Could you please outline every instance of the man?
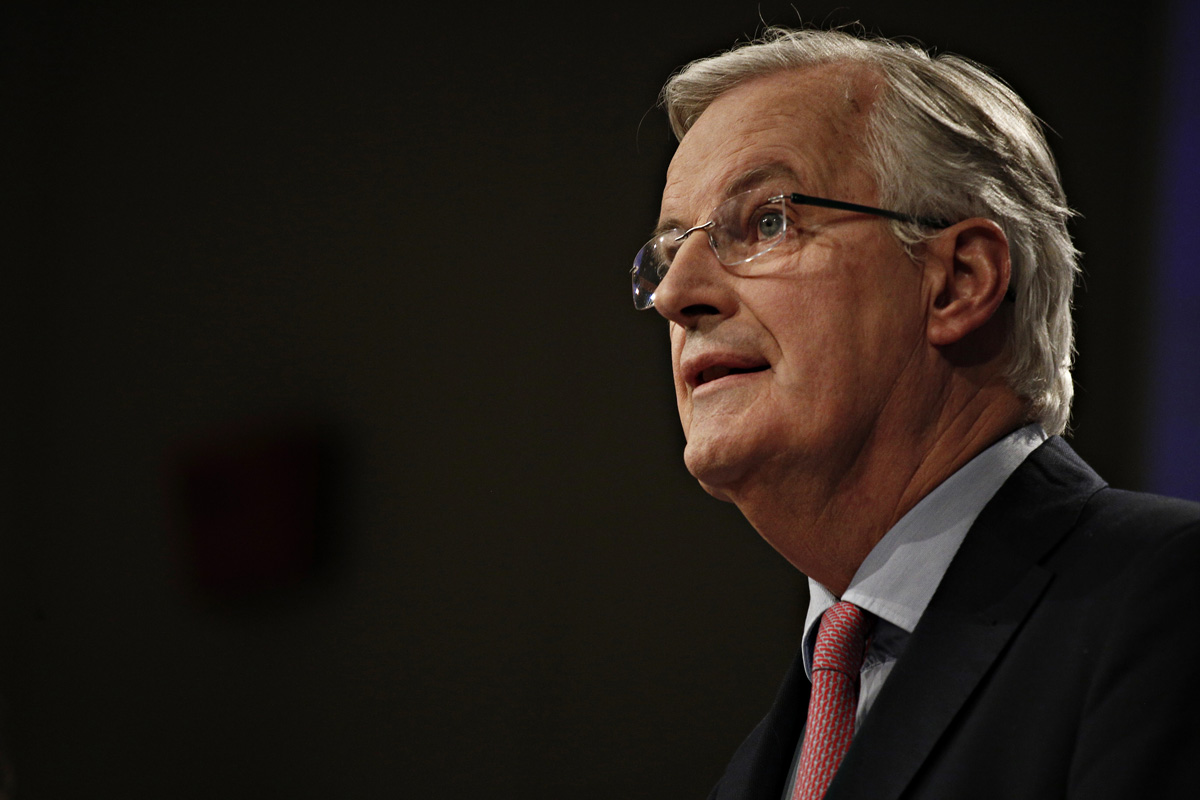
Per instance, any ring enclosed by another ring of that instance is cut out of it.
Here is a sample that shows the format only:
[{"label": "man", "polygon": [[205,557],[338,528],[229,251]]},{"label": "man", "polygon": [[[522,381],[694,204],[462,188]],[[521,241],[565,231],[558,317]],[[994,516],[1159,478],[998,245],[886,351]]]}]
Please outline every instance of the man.
[{"label": "man", "polygon": [[1112,490],[1061,441],[1072,397],[1070,299],[1076,268],[1066,205],[1054,162],[1034,116],[1011,90],[963,58],[931,57],[917,47],[836,32],[772,30],[760,41],[686,67],[664,87],[664,103],[680,143],[667,174],[658,231],[634,261],[634,302],[667,318],[687,468],[711,495],[734,502],[765,539],[809,578],[811,599],[802,649],[770,712],[734,755],[712,798],[1200,797],[1200,694],[1190,673],[1198,659],[1200,506]]}]

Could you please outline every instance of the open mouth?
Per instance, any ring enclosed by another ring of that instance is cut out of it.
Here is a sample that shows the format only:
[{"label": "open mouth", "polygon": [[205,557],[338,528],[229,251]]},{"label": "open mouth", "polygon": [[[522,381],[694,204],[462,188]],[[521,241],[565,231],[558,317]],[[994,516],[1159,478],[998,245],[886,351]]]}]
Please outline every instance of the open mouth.
[{"label": "open mouth", "polygon": [[738,374],[758,372],[768,369],[767,365],[762,365],[754,367],[742,368],[723,365],[717,365],[703,370],[697,375],[696,386],[698,387],[712,381],[720,379],[732,374]]}]

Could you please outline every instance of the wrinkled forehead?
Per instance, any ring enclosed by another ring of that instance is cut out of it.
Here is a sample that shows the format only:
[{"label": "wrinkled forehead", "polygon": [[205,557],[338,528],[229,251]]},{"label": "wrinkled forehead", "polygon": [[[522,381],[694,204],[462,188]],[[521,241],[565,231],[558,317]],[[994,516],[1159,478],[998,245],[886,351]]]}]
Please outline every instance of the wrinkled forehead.
[{"label": "wrinkled forehead", "polygon": [[860,203],[874,197],[863,197],[862,139],[874,91],[860,68],[851,70],[840,64],[782,72],[749,80],[721,95],[705,110],[682,139],[669,168],[663,195],[662,216],[686,218],[706,213],[716,202],[742,188],[748,177],[771,177],[787,181],[786,189],[814,194],[840,195],[853,190]]}]

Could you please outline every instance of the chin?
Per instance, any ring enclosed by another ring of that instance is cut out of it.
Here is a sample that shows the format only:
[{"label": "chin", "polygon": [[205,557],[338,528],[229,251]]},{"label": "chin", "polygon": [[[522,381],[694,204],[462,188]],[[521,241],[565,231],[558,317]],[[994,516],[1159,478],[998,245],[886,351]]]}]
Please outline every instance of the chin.
[{"label": "chin", "polygon": [[744,459],[730,459],[730,448],[710,445],[706,448],[689,441],[684,453],[685,466],[706,492],[719,500],[733,502],[730,493],[733,486],[745,473]]},{"label": "chin", "polygon": [[721,489],[715,486],[707,484],[702,481],[699,483],[705,491],[713,497],[721,501],[732,503],[734,501],[731,496]]}]

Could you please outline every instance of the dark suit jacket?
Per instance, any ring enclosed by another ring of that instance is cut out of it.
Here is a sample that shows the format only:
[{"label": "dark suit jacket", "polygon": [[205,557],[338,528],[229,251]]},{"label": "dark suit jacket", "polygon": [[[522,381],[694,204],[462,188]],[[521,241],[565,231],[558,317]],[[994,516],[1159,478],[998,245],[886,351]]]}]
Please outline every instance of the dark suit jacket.
[{"label": "dark suit jacket", "polygon": [[[1200,798],[1200,504],[1110,489],[1060,438],[1052,437],[1024,462],[983,510],[966,538],[850,748],[826,796],[827,800],[923,798]],[[710,798],[714,800],[779,800],[806,715],[810,686],[798,656],[767,716],[740,747]]]}]

